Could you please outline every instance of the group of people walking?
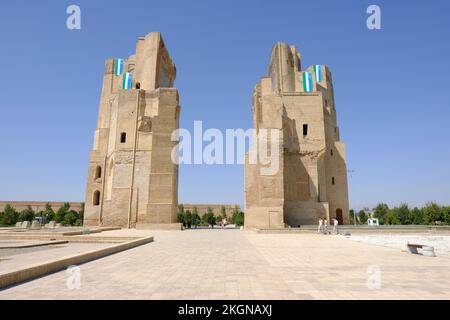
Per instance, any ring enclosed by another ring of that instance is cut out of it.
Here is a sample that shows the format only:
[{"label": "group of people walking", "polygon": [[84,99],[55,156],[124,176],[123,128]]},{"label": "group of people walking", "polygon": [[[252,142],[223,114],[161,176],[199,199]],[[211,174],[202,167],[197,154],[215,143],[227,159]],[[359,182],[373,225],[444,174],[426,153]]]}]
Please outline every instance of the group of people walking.
[{"label": "group of people walking", "polygon": [[[328,229],[328,222],[326,218],[320,218],[319,221],[318,229],[318,233],[329,234]],[[339,234],[339,222],[335,216],[332,220],[333,220],[333,234]]]}]

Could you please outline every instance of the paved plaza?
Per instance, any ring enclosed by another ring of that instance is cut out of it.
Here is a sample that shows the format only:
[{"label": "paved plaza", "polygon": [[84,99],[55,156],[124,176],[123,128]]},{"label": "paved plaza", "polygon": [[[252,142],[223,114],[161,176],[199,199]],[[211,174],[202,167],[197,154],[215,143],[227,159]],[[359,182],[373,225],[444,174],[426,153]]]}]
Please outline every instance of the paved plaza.
[{"label": "paved plaza", "polygon": [[104,232],[105,235],[154,235],[154,242],[96,260],[81,265],[81,288],[69,290],[66,284],[69,275],[65,270],[0,291],[0,299],[450,299],[450,281],[448,274],[450,259],[446,257],[433,258],[408,254],[397,249],[347,240],[339,236],[328,236],[309,234],[259,234],[232,229],[207,229],[182,231],[142,231],[124,230]]}]

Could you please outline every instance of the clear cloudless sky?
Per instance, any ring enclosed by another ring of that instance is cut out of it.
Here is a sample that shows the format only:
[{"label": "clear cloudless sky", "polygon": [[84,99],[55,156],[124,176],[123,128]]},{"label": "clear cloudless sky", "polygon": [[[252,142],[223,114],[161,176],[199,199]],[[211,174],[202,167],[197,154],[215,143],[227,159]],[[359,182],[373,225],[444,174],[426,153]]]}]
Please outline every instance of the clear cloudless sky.
[{"label": "clear cloudless sky", "polygon": [[[349,174],[349,191],[351,207],[373,206],[381,200],[393,206],[405,201],[411,205],[421,205],[431,200],[450,205],[450,1],[245,1],[154,1],[48,0],[44,1],[2,1],[0,13],[0,138],[0,200],[84,201],[88,157],[96,125],[104,62],[106,58],[127,57],[134,52],[137,38],[151,31],[160,31],[177,68],[176,86],[180,92],[181,128],[193,129],[193,120],[203,120],[203,128],[252,128],[251,100],[252,89],[261,76],[265,76],[272,46],[279,40],[296,45],[302,55],[304,69],[312,64],[326,64],[333,73],[338,122],[342,140],[346,142]],[[179,201],[187,203],[244,203],[243,165],[182,165],[179,178]],[[71,3],[81,6],[82,29],[71,31],[66,28],[66,9]],[[382,14],[382,29],[373,31],[366,28],[367,8],[371,4],[380,5]]]}]

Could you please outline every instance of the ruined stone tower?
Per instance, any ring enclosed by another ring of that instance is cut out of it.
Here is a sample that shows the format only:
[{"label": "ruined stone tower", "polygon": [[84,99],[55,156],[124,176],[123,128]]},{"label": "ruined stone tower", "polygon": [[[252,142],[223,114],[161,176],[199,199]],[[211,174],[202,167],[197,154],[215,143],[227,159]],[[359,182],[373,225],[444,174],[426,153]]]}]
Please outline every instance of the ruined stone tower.
[{"label": "ruined stone tower", "polygon": [[301,56],[294,46],[290,46],[284,43],[277,43],[273,48],[267,77],[263,77],[255,87],[253,94],[253,121],[257,139],[262,129],[272,129],[279,130],[279,170],[273,175],[265,175],[261,173],[261,164],[251,164],[247,154],[245,168],[245,228],[281,228],[287,225],[294,227],[307,224],[316,224],[320,217],[332,218],[337,217],[341,224],[349,222],[349,213],[347,175],[344,143],[340,141],[337,123],[332,81],[330,69],[323,65],[314,65],[305,70],[301,69]]},{"label": "ruined stone tower", "polygon": [[94,137],[94,144],[89,159],[85,206],[84,224],[88,226],[115,226],[126,227],[147,226],[151,227],[175,223],[176,218],[178,179],[178,166],[171,161],[171,152],[177,142],[171,140],[172,131],[179,127],[179,118],[180,112],[178,91],[173,86],[176,74],[176,68],[169,55],[160,33],[153,32],[138,40],[135,54],[126,59],[108,59],[105,64],[102,93],[100,100],[98,122]]}]

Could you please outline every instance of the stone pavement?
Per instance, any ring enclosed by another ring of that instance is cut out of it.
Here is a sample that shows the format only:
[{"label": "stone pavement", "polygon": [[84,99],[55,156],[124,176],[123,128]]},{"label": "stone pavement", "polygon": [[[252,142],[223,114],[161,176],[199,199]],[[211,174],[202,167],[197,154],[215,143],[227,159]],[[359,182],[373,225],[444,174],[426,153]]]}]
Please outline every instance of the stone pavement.
[{"label": "stone pavement", "polygon": [[438,257],[432,258],[407,254],[396,249],[349,241],[340,237],[305,234],[259,234],[237,230],[214,230],[163,231],[147,231],[155,236],[155,242],[135,248],[81,265],[81,289],[69,290],[66,286],[68,275],[65,270],[1,291],[0,299],[450,299],[450,279],[448,275],[450,259]]}]

